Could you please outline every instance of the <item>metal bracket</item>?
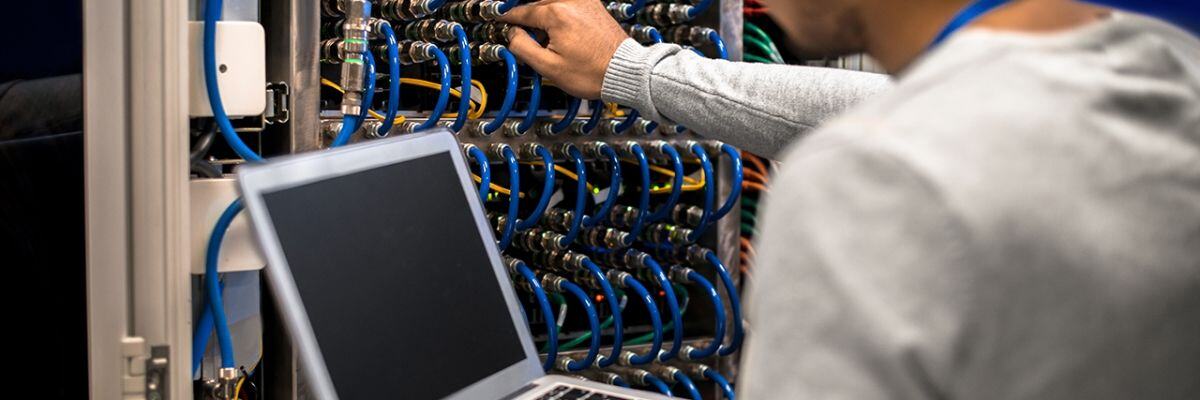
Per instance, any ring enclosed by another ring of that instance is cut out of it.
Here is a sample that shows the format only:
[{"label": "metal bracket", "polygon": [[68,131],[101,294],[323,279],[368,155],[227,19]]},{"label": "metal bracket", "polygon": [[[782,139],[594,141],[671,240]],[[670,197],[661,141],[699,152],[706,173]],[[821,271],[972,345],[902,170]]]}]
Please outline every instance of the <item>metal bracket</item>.
[{"label": "metal bracket", "polygon": [[285,123],[289,121],[290,117],[289,104],[291,91],[286,82],[275,82],[267,84],[266,88],[267,104],[264,114],[264,121],[268,124]]},{"label": "metal bracket", "polygon": [[169,365],[169,346],[163,345],[152,347],[150,357],[146,358],[145,377],[145,400],[166,400],[170,398],[169,391],[170,374]]}]

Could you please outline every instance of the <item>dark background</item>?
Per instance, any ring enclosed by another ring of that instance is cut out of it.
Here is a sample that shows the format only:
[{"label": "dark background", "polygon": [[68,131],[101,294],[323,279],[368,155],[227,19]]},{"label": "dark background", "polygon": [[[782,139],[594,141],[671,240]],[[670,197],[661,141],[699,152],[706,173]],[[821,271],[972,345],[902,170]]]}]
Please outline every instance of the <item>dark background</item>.
[{"label": "dark background", "polygon": [[87,399],[87,365],[86,296],[84,249],[82,94],[82,9],[80,1],[9,2],[0,16],[0,35],[6,39],[0,49],[0,237],[0,264],[4,269],[8,309],[14,311],[6,322],[15,343],[11,361],[24,372],[16,383],[39,398]]}]

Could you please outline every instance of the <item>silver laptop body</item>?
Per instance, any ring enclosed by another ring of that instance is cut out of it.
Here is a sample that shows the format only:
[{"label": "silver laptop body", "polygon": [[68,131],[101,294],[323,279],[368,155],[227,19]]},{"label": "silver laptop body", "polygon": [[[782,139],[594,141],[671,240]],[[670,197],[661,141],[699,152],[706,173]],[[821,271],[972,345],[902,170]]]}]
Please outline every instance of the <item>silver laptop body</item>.
[{"label": "silver laptop body", "polygon": [[[302,372],[313,394],[322,399],[353,398],[556,399],[575,389],[593,393],[581,398],[666,399],[656,394],[544,373],[530,333],[457,141],[447,130],[379,140],[329,150],[277,158],[263,164],[243,166],[239,171],[239,185],[259,243],[268,262],[266,278],[286,329],[298,353]],[[486,331],[458,338],[463,329],[490,326]],[[423,248],[404,247],[414,241]]]}]

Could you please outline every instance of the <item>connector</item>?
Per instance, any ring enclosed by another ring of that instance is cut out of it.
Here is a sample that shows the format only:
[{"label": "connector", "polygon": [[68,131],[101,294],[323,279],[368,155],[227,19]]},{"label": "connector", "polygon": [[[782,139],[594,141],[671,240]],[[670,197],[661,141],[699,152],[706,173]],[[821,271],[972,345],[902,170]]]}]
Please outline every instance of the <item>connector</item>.
[{"label": "connector", "polygon": [[469,0],[467,1],[450,3],[442,7],[443,11],[438,14],[442,17],[460,23],[469,23],[473,24],[493,20],[503,14],[503,1],[485,0]]},{"label": "connector", "polygon": [[581,145],[581,149],[586,157],[599,159],[604,157],[605,150],[611,148],[607,143],[599,141],[591,141],[593,142],[588,142]]},{"label": "connector", "polygon": [[546,210],[540,222],[544,226],[559,232],[568,232],[576,215],[573,210],[558,208],[551,208]]},{"label": "connector", "polygon": [[535,253],[535,257],[540,265],[546,268],[559,271],[567,271],[571,272],[583,270],[583,264],[585,260],[589,260],[587,256],[567,250],[547,250],[547,251]]},{"label": "connector", "polygon": [[684,256],[687,262],[693,265],[707,265],[708,261],[707,258],[710,254],[714,254],[713,250],[697,245],[690,245],[683,249]]},{"label": "connector", "polygon": [[606,369],[619,375],[630,383],[639,386],[647,386],[649,383],[646,378],[652,375],[650,372],[640,369],[622,366],[611,366]]},{"label": "connector", "polygon": [[712,44],[712,42],[709,38],[710,34],[716,32],[714,29],[705,27],[697,26],[678,25],[667,28],[662,31],[665,39],[671,42],[682,44],[689,44],[693,46],[702,46]]},{"label": "connector", "polygon": [[565,292],[561,285],[567,280],[552,273],[545,272],[542,273],[541,282],[543,289],[551,292],[560,293]]},{"label": "connector", "polygon": [[438,48],[435,44],[423,41],[411,40],[406,40],[398,43],[400,60],[401,65],[409,65],[421,63],[435,59]]},{"label": "connector", "polygon": [[697,379],[708,380],[708,377],[704,374],[712,368],[704,364],[698,363],[681,362],[678,360],[671,360],[665,364],[677,368],[689,376]]},{"label": "connector", "polygon": [[672,265],[668,272],[670,279],[674,280],[680,283],[691,283],[691,279],[687,276],[694,271],[690,268],[680,265]]},{"label": "connector", "polygon": [[622,205],[616,205],[610,210],[609,217],[609,221],[614,225],[621,228],[631,228],[638,222],[639,212],[638,208]]},{"label": "connector", "polygon": [[218,383],[216,387],[216,393],[214,393],[217,398],[227,400],[234,400],[236,395],[235,391],[239,373],[238,369],[232,368],[222,368],[218,370]]},{"label": "connector", "polygon": [[597,226],[582,229],[578,239],[582,243],[588,246],[615,249],[625,247],[629,242],[630,233],[607,227]]},{"label": "connector", "polygon": [[[540,137],[544,137],[548,138],[558,136],[561,132],[555,132],[553,128],[554,124],[553,122],[539,122],[533,129],[536,135]],[[581,121],[573,121],[571,127],[577,122],[582,123]]]},{"label": "connector", "polygon": [[628,130],[632,131],[634,136],[648,136],[653,134],[657,128],[658,124],[653,121],[645,119],[639,119],[633,124],[635,125]]},{"label": "connector", "polygon": [[520,130],[519,127],[522,121],[519,119],[509,119],[505,120],[500,129],[504,134],[506,136],[515,138],[524,136],[526,132]]},{"label": "connector", "polygon": [[565,236],[549,230],[538,228],[532,228],[527,230],[517,233],[512,243],[520,249],[532,252],[559,250],[565,249],[563,243]]},{"label": "connector", "polygon": [[676,25],[691,20],[690,14],[695,6],[675,3],[656,3],[648,6],[638,13],[638,22],[642,24],[662,26],[667,26]]},{"label": "connector", "polygon": [[433,2],[430,0],[379,0],[380,15],[392,20],[407,21],[426,17],[434,11],[431,7]]},{"label": "connector", "polygon": [[635,16],[632,4],[615,1],[606,3],[606,9],[612,17],[618,21],[624,21],[632,18]]},{"label": "connector", "polygon": [[647,226],[643,231],[642,239],[649,243],[660,244],[683,245],[689,243],[688,237],[693,234],[693,230],[686,228],[682,228],[672,224],[662,223],[658,223]]},{"label": "connector", "polygon": [[513,27],[510,24],[492,21],[481,24],[475,26],[471,29],[470,34],[471,39],[475,41],[488,42],[507,45],[509,40],[509,35]]},{"label": "connector", "polygon": [[671,220],[677,224],[689,227],[698,227],[703,217],[703,208],[695,206],[681,203],[676,205],[671,212]]},{"label": "connector", "polygon": [[613,119],[606,119],[599,123],[596,129],[602,134],[612,136],[621,136],[624,132],[617,129],[621,122],[617,120]]},{"label": "connector", "polygon": [[628,35],[638,42],[644,44],[652,43],[656,41],[655,34],[658,30],[653,26],[637,24],[631,24],[626,26],[626,31]]},{"label": "connector", "polygon": [[[588,370],[577,372],[584,378],[593,381],[604,383],[610,385],[616,385],[621,379],[620,375],[615,373],[601,370],[590,369]],[[604,396],[599,397],[603,398]]]},{"label": "connector", "polygon": [[627,287],[625,283],[627,278],[633,278],[633,276],[627,272],[622,271],[614,269],[610,269],[605,272],[606,278],[614,285],[618,287],[625,288]]},{"label": "connector", "polygon": [[575,136],[590,136],[594,130],[584,130],[587,125],[586,121],[579,120],[572,123],[568,129],[568,132]]},{"label": "connector", "polygon": [[509,145],[502,143],[491,143],[488,148],[490,155],[495,157],[499,159],[503,159],[505,158],[504,154],[506,149],[511,150],[511,148]]},{"label": "connector", "polygon": [[676,379],[675,374],[681,372],[678,368],[669,365],[661,364],[646,364],[648,365],[642,366],[645,370],[657,376],[668,383],[675,383]]},{"label": "connector", "polygon": [[363,93],[365,86],[365,66],[361,58],[364,53],[370,57],[367,46],[369,30],[369,11],[370,5],[369,0],[342,0],[340,4],[345,16],[339,53],[342,57],[341,70],[341,85],[344,91],[341,106],[341,110],[344,115],[359,115],[362,109]]},{"label": "connector", "polygon": [[492,223],[496,231],[495,234],[502,234],[507,223],[509,219],[506,214],[498,213],[489,213],[488,216]]},{"label": "connector", "polygon": [[[544,149],[542,145],[535,143],[525,143],[520,145],[518,152],[518,156],[522,159],[538,162],[542,161],[540,154],[540,150]],[[548,168],[553,168],[553,166],[545,166]]]},{"label": "connector", "polygon": [[423,20],[411,22],[405,25],[404,30],[405,36],[410,39],[427,41],[432,42],[447,42],[455,40],[454,29],[463,27],[459,23],[441,19],[423,19]]},{"label": "connector", "polygon": [[461,132],[465,132],[472,136],[479,137],[489,137],[491,134],[485,128],[488,122],[483,120],[471,120],[466,123]]}]

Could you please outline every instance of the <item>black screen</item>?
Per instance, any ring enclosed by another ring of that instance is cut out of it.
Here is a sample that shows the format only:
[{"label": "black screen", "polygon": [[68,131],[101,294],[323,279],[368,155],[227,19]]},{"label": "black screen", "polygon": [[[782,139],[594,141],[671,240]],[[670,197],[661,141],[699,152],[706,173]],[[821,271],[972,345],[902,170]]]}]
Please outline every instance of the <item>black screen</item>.
[{"label": "black screen", "polygon": [[452,161],[448,153],[442,153],[265,194],[265,202],[339,397],[345,399],[434,399],[444,397],[522,360],[525,354]]}]

